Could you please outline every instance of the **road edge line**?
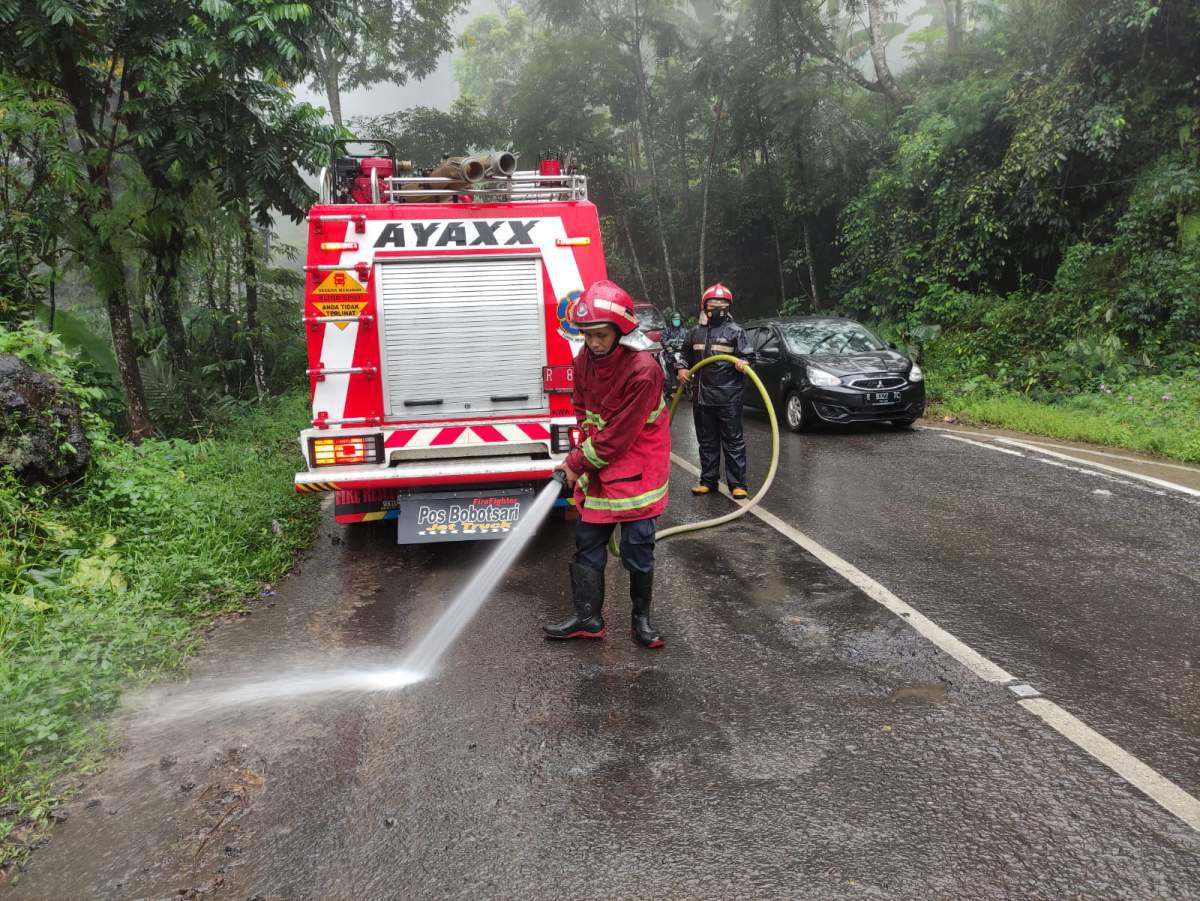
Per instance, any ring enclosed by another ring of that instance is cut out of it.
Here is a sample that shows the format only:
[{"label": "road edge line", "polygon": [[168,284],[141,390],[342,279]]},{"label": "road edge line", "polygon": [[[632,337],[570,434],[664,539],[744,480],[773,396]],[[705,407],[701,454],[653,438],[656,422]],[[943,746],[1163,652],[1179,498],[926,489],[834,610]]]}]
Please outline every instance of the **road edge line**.
[{"label": "road edge line", "polygon": [[1055,703],[1045,698],[1018,700],[1020,705],[1151,799],[1162,808],[1174,815],[1196,831],[1200,833],[1200,801],[1186,791]]},{"label": "road edge line", "polygon": [[1195,497],[1200,498],[1200,490],[1193,489],[1176,483],[1154,477],[1132,472],[1128,470],[1046,449],[1037,445],[1013,439],[1003,438],[995,438],[996,442],[1014,446],[1071,462],[1082,466],[1086,466],[1134,479],[1163,488],[1172,490]]},{"label": "road edge line", "polygon": [[951,440],[972,445],[978,447],[1018,457],[1024,458],[1026,455],[1022,452],[1005,448],[997,447],[992,443],[986,443],[947,433],[943,433],[941,437]]},{"label": "road edge line", "polygon": [[[1077,747],[1108,768],[1163,809],[1200,833],[1200,801],[1173,782],[1048,698],[1019,699],[1019,704]],[[880,583],[807,535],[761,507],[755,507],[748,512],[784,535],[877,602],[906,621],[916,632],[985,681],[1002,684],[1017,682],[1016,678],[908,604]],[[671,462],[698,478],[701,471],[695,466],[672,452]],[[733,500],[726,487],[721,485],[720,493]]]},{"label": "road edge line", "polygon": [[[1004,684],[1016,680],[1013,676],[998,665],[984,657],[905,602],[884,586],[839,556],[773,514],[759,507],[754,507],[749,512],[783,534],[880,604],[899,616],[920,634],[978,676],[990,682]],[[672,461],[698,478],[701,471],[689,462],[672,453]],[[720,492],[729,498],[728,489],[722,486]]]},{"label": "road edge line", "polygon": [[[1134,457],[1090,448],[1076,447],[1059,443],[1044,441],[1031,437],[1022,437],[1020,440],[1040,448],[1051,448],[1059,450],[1069,451],[1145,465],[1178,470],[1200,476],[1200,467],[1163,460]],[[919,431],[933,431],[941,433],[962,434],[985,438],[990,441],[995,441],[1008,436],[963,429],[956,429],[934,426],[923,425],[913,427]]]}]

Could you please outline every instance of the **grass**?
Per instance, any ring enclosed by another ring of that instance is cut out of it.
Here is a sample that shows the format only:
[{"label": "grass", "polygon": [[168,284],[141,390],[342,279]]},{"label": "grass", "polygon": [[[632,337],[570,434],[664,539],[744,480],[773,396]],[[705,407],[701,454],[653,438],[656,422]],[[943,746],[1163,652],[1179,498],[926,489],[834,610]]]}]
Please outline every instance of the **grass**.
[{"label": "grass", "polygon": [[314,534],[316,497],[292,494],[291,479],[300,461],[295,439],[307,416],[307,398],[291,395],[237,417],[202,441],[150,440],[137,447],[99,435],[93,467],[85,481],[65,492],[26,488],[0,473],[0,734],[0,868],[23,855],[57,801],[60,777],[100,760],[108,744],[104,716],[115,707],[123,691],[176,670],[197,644],[200,627],[222,613],[242,609],[263,583],[283,575]]},{"label": "grass", "polygon": [[938,418],[949,415],[966,424],[990,425],[1047,437],[1100,444],[1190,462],[1200,462],[1200,370],[1189,370],[1174,376],[1143,377],[1120,386],[1102,386],[1095,392],[1039,400],[1023,394],[998,391],[977,380],[966,386],[939,384],[935,373],[928,377],[934,402],[927,415]]}]

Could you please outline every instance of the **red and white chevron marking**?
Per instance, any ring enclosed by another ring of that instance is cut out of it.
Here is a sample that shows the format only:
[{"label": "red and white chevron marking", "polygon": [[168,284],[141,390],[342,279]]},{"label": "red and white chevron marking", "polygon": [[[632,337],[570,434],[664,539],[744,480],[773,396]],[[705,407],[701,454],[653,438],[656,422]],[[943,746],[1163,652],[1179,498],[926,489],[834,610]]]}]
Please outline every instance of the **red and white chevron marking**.
[{"label": "red and white chevron marking", "polygon": [[486,445],[509,442],[548,441],[552,437],[549,428],[543,423],[501,423],[492,425],[451,426],[396,430],[386,437],[385,446],[390,449],[406,448],[411,449],[476,445]]}]

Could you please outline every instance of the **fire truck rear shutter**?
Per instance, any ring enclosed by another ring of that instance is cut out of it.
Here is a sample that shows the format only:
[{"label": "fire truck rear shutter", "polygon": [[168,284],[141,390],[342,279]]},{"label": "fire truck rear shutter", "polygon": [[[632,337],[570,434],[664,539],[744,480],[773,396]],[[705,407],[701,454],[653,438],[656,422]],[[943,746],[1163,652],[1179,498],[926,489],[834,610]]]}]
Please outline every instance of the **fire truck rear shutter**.
[{"label": "fire truck rear shutter", "polygon": [[541,296],[541,260],[537,257],[494,259],[397,261],[379,265],[380,334],[387,413],[392,418],[509,412],[545,408],[542,367],[546,364],[545,314]]}]

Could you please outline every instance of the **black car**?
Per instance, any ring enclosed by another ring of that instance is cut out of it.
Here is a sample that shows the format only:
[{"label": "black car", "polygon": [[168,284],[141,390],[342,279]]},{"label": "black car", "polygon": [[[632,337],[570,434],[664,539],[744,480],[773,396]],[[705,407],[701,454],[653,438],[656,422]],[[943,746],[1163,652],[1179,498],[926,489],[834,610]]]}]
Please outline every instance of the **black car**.
[{"label": "black car", "polygon": [[[754,368],[791,431],[802,431],[819,422],[842,423],[885,420],[906,427],[923,414],[925,406],[924,377],[918,365],[892,348],[859,323],[845,318],[801,316],[758,320],[745,327],[758,359]],[[762,408],[761,394],[747,379],[743,400],[747,407]]]}]

